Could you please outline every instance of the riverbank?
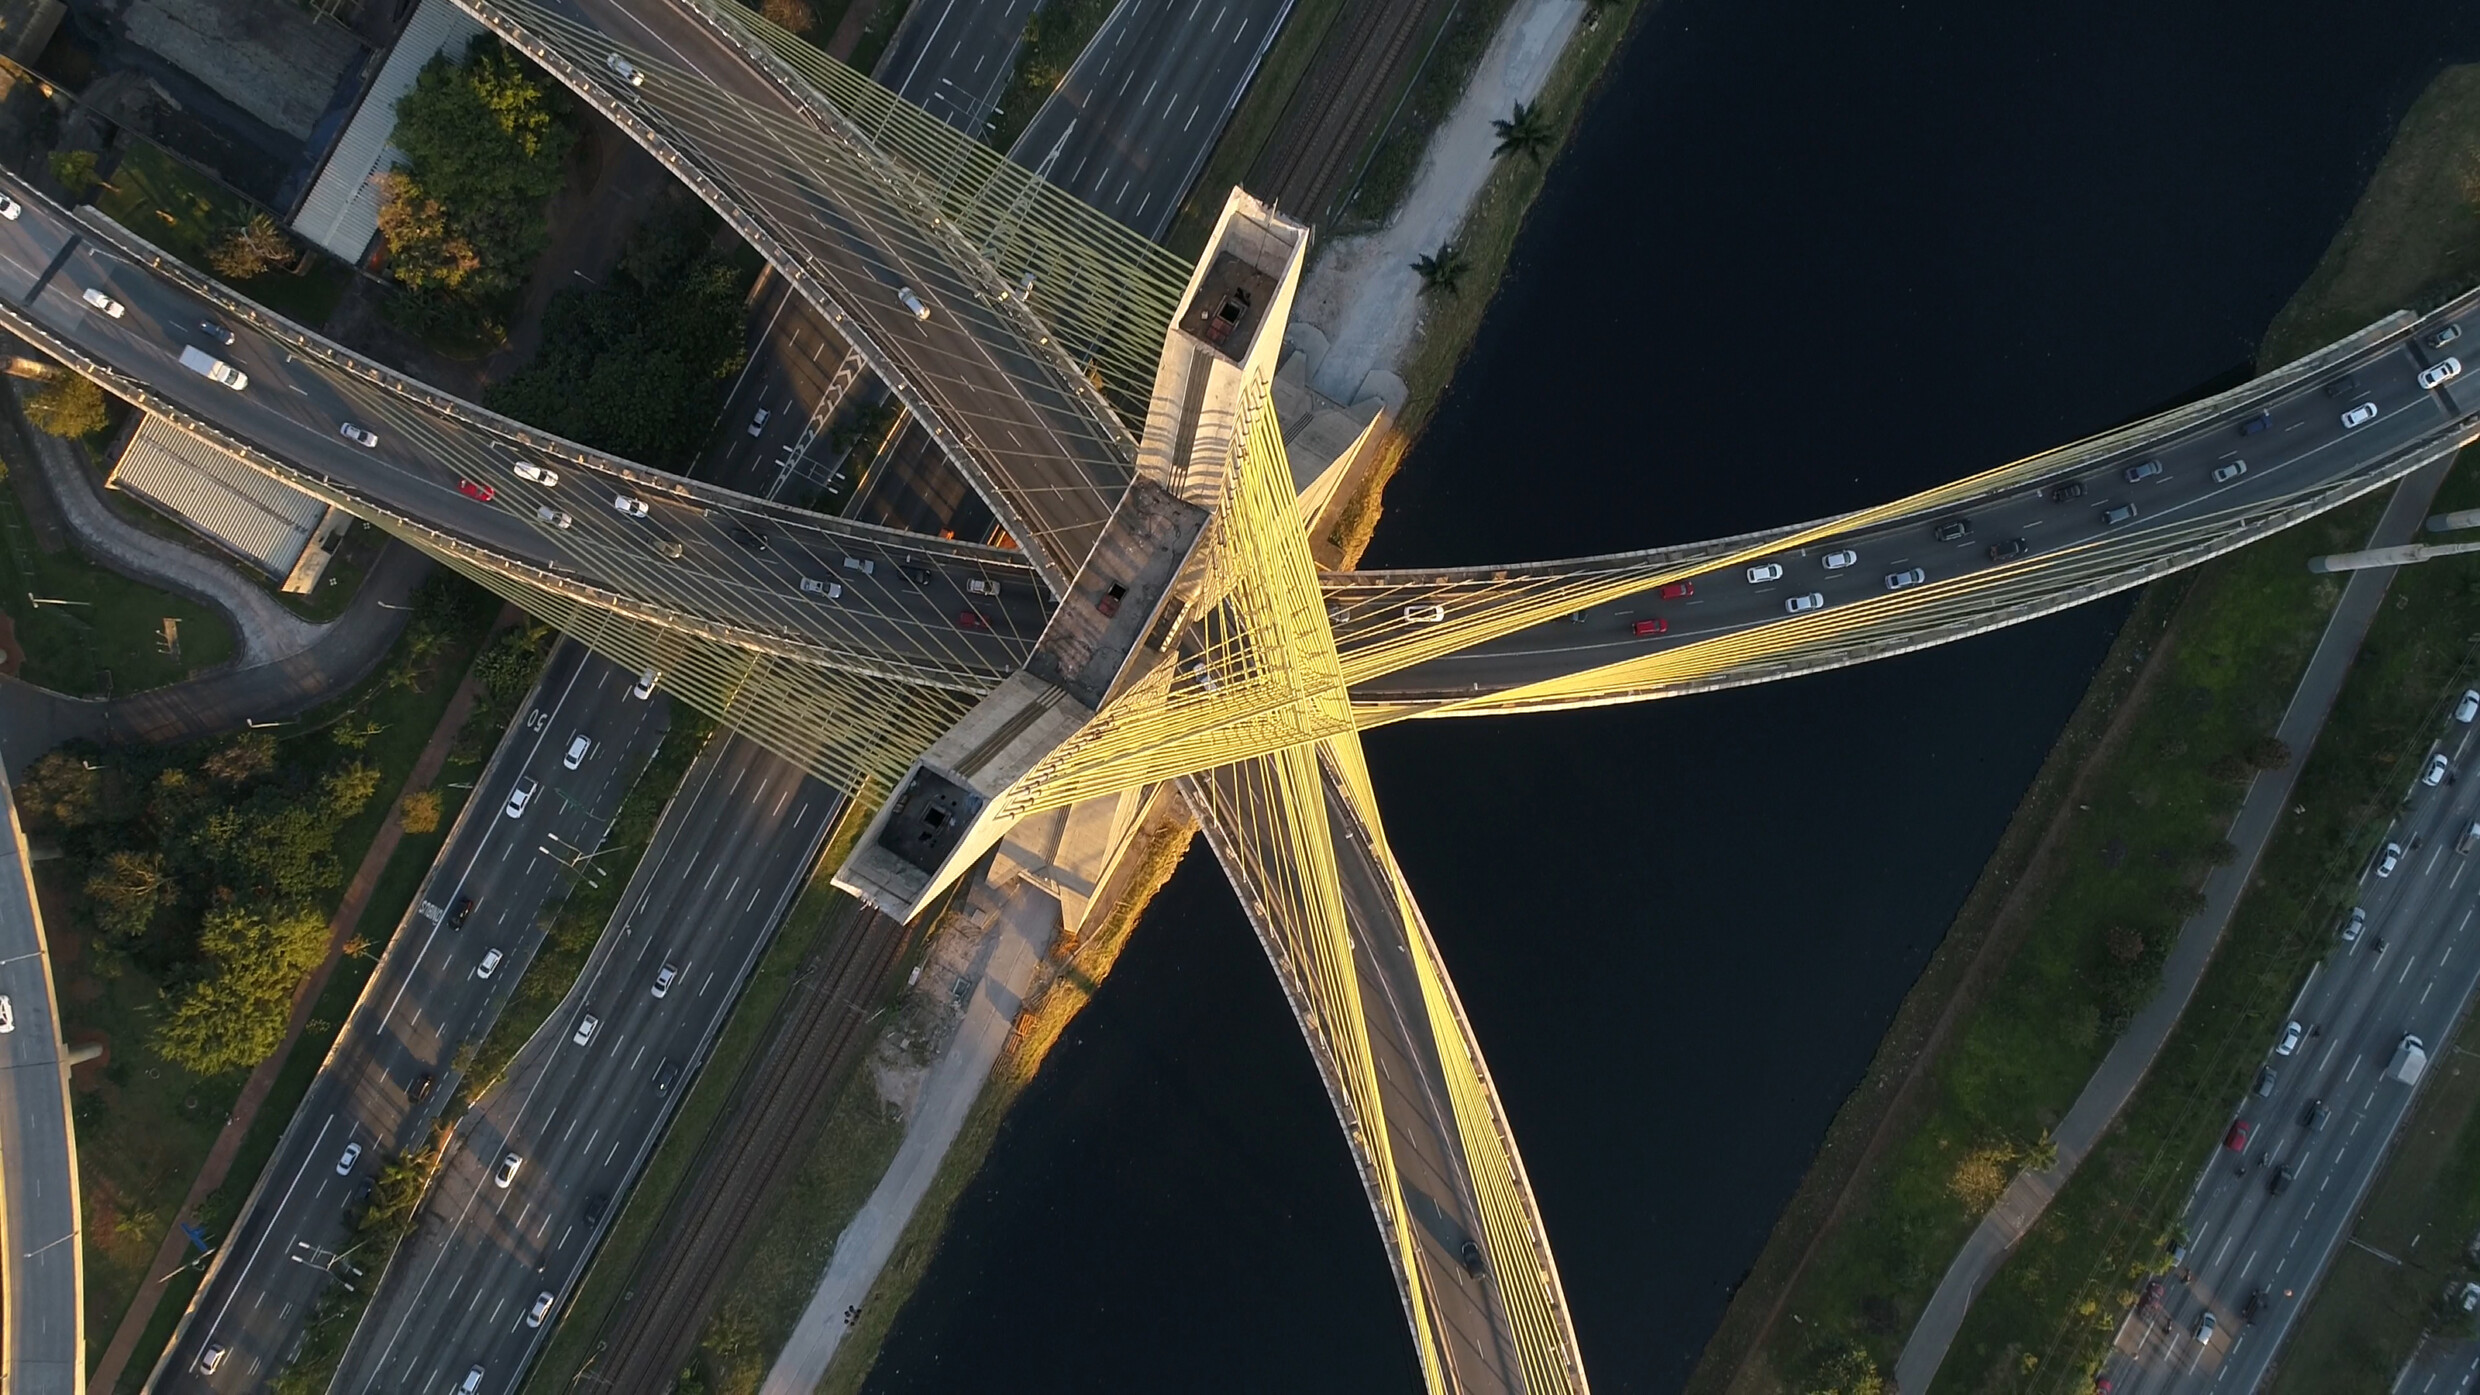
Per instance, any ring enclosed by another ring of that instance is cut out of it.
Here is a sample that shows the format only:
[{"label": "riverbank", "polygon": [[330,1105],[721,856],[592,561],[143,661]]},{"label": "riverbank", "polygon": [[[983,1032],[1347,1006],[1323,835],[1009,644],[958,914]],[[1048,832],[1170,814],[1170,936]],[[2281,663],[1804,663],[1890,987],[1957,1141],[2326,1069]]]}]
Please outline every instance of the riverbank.
[{"label": "riverbank", "polygon": [[[2239,789],[2214,769],[2274,717],[2256,709],[2291,691],[2315,629],[2340,589],[2305,573],[2305,556],[2363,537],[2380,504],[2370,500],[2195,573],[2125,699],[2093,700],[2121,682],[2129,638],[2061,740],[1993,859],[1729,1307],[1688,1388],[1706,1392],[1838,1387],[1891,1361],[1957,1247],[2018,1169],[2035,1162],[2046,1135],[2158,975],[2159,957],[2215,854]],[[2158,1158],[2184,1161],[2193,1121],[2218,1113],[2162,1103],[2219,1088],[2226,1043],[2250,1041],[2261,1026],[2232,973],[2296,975],[2300,925],[2327,897],[2319,883],[2269,892],[2289,876],[2326,877],[2363,831],[2346,772],[2384,769],[2397,707],[2423,703],[2434,665],[2389,606],[2369,654],[2406,657],[2413,673],[2363,654],[2300,789],[2315,814],[2284,830],[2160,1067],[1967,1320],[1940,1388],[1976,1389],[2004,1363],[2029,1358],[2063,1389],[2081,1379],[2075,1310],[2108,1300],[2107,1283],[2159,1237],[2131,1218],[2153,1216]],[[2480,151],[2480,80],[2463,68],[2447,70],[2412,107],[2342,234],[2266,333],[2257,362],[2277,363],[2399,307],[2425,305],[2480,275],[2474,208],[2459,176]],[[2412,573],[2396,603],[2460,578],[2439,570]],[[2162,604],[2155,587],[2128,630],[2134,636]],[[2080,766],[2072,804],[2056,795],[2057,776]],[[2016,1339],[2029,1325],[2061,1334],[2027,1347]],[[2302,825],[2323,823],[2331,815],[2322,843],[2301,843]],[[2074,1264],[2028,1263],[2034,1251]],[[2184,1171],[2158,1182],[2176,1192]]]}]

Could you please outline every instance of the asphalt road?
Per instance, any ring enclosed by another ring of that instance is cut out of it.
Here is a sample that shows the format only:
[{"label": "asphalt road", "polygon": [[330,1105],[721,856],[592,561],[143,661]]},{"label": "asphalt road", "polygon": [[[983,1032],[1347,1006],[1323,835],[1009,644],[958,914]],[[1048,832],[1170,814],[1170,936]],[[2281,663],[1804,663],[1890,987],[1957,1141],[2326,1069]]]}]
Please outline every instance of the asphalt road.
[{"label": "asphalt road", "polygon": [[1294,0],[1127,0],[1117,7],[1014,144],[1010,158],[1049,175],[1053,182],[1150,238],[1166,230],[1289,11]]},{"label": "asphalt road", "polygon": [[[1784,621],[1790,598],[1815,593],[1827,609],[1887,594],[1889,577],[1919,568],[1924,600],[1941,584],[1976,580],[2001,569],[2035,569],[2051,554],[2101,539],[2116,542],[2283,497],[2310,485],[2345,478],[2480,408],[2480,292],[2473,292],[2343,366],[2269,397],[2248,395],[2208,422],[2146,440],[2081,469],[1960,508],[1902,517],[1759,560],[1783,567],[1780,579],[1751,580],[1741,568],[1689,577],[1694,594],[1668,600],[1646,592],[1355,685],[1355,700],[1440,700],[1510,689]],[[1402,600],[1418,599],[1423,573],[1329,574],[1329,603],[1344,653],[1420,623],[1403,613]],[[2471,370],[2434,391],[2416,386],[2418,372],[2456,353]],[[1969,536],[1941,543],[1932,530],[1951,517],[1969,520]],[[2342,425],[2342,413],[2360,403],[2375,403],[2377,418],[2353,429]],[[1591,571],[1596,560],[1519,566],[1518,572]],[[2137,506],[2137,519],[2114,528],[2103,521],[2104,510],[2121,503]],[[2422,340],[2452,324],[2464,337],[2437,352]],[[2162,462],[2162,472],[2138,483],[2122,473],[2148,459]],[[2084,486],[2081,497],[2055,502],[2048,487],[2069,480]],[[2026,550],[2022,559],[1998,560],[1988,550],[2018,539]],[[2237,427],[2262,410],[2270,413],[2270,427],[2244,436]],[[1632,627],[1649,618],[1668,625],[1665,634],[1637,636]],[[1828,570],[1829,553],[1855,551],[1855,564]],[[2245,474],[2216,482],[2216,469],[2244,462]],[[2355,390],[2329,397],[2325,386],[2349,376]]]},{"label": "asphalt road", "polygon": [[876,79],[938,119],[969,135],[978,136],[992,119],[1012,75],[1017,46],[1040,0],[925,0],[909,9],[875,68]]},{"label": "asphalt road", "polygon": [[[99,361],[146,383],[177,406],[283,461],[373,504],[516,560],[630,597],[648,598],[741,627],[768,642],[816,643],[858,656],[883,655],[896,665],[1003,676],[1028,650],[1047,614],[1038,583],[1022,558],[1002,550],[918,537],[769,505],[761,500],[640,472],[643,483],[619,481],[448,416],[412,399],[296,355],[289,346],[149,267],[125,259],[29,190],[8,189],[25,207],[17,220],[0,220],[0,299]],[[249,386],[236,392],[180,364],[184,347],[199,347],[247,372]],[[966,604],[963,584],[975,578],[999,582],[1000,602]],[[845,591],[831,602],[798,589],[801,579],[835,580]],[[520,479],[512,467],[530,460],[561,477],[552,486]],[[339,434],[348,421],[374,430],[378,446],[360,446]],[[116,318],[80,298],[92,288],[125,307]],[[637,499],[649,512],[643,519],[623,515],[611,503],[619,493]],[[492,487],[487,503],[459,492],[466,479]],[[926,588],[906,579],[901,566],[918,565],[934,577]],[[235,334],[229,347],[215,342],[200,327],[215,324]],[[846,556],[876,563],[867,576],[842,565]],[[956,615],[969,607],[987,624],[963,628]],[[540,518],[540,508],[566,515],[567,527]]]},{"label": "asphalt road", "polygon": [[[593,852],[666,726],[667,701],[632,699],[633,676],[569,643],[557,648],[535,694],[473,792],[471,810],[436,861],[413,912],[395,935],[347,1025],[268,1162],[243,1219],[228,1236],[157,1374],[155,1390],[262,1390],[297,1341],[309,1307],[334,1280],[326,1264],[352,1244],[343,1213],[391,1152],[419,1138],[453,1089],[448,1070],[457,1051],[486,1032],[541,940],[536,921],[575,859]],[[538,781],[538,791],[521,815],[509,818],[503,808],[519,778]],[[568,746],[581,733],[591,747],[574,771],[563,767]],[[505,956],[494,976],[481,978],[477,962],[493,947]],[[211,1345],[225,1349],[212,1376],[198,1369]],[[363,1149],[355,1164],[339,1173],[341,1154],[352,1143]],[[425,1074],[436,1082],[427,1100],[408,1097]],[[473,903],[462,927],[450,923],[452,907]]]},{"label": "asphalt road", "polygon": [[838,463],[831,454],[823,419],[862,392],[877,393],[876,383],[864,372],[841,374],[851,353],[820,312],[781,278],[771,276],[750,307],[748,360],[719,409],[720,436],[700,457],[695,473],[728,489],[766,499],[800,502],[813,489],[831,482]]},{"label": "asphalt road", "polygon": [[[677,795],[574,990],[512,1063],[505,1081],[459,1123],[456,1141],[427,1198],[417,1228],[390,1267],[331,1389],[378,1392],[449,1390],[476,1364],[485,1368],[482,1392],[511,1391],[593,1255],[598,1225],[585,1219],[591,1197],[615,1202],[649,1154],[758,956],[811,870],[841,795],[744,738],[712,742]],[[526,1324],[531,1306],[547,1291],[555,1306],[540,1328]],[[510,1185],[495,1182],[505,1153],[523,1159]],[[658,974],[667,964],[676,971],[667,992],[655,997]],[[582,1045],[573,1036],[589,1015],[598,1023]]]},{"label": "asphalt road", "polygon": [[2423,1342],[2393,1387],[2394,1395],[2464,1395],[2480,1377],[2480,1339],[2448,1339],[2433,1334]]},{"label": "asphalt road", "polygon": [[[558,31],[539,35],[591,76],[588,95],[657,130],[785,246],[798,272],[823,285],[849,319],[850,339],[917,418],[938,430],[1005,522],[1061,593],[1115,506],[1133,471],[1107,409],[1075,382],[1058,349],[1038,347],[1027,328],[963,260],[873,182],[851,178],[809,116],[696,16],[675,5],[623,5],[617,0],[571,0],[571,8],[594,32]],[[643,57],[640,84],[628,84],[604,71],[610,43]],[[919,315],[902,301],[905,292],[919,300]]]},{"label": "asphalt road", "polygon": [[0,1272],[7,1308],[4,1346],[0,1347],[12,1395],[72,1395],[83,1388],[82,1267],[77,1234],[81,1225],[67,1079],[55,1010],[50,966],[22,834],[8,781],[0,772],[0,805],[6,805],[0,850],[0,994],[10,1006],[10,1029],[0,1036],[0,1160],[5,1160],[5,1177],[0,1179],[0,1240],[7,1248]]},{"label": "asphalt road", "polygon": [[[2268,1041],[2262,1064],[2274,1072],[2269,1095],[2250,1092],[2233,1111],[2252,1130],[2243,1151],[2218,1146],[2206,1164],[2185,1213],[2190,1279],[2171,1272],[2158,1305],[2139,1310],[2123,1330],[2108,1374],[2122,1395],[2255,1388],[2349,1227],[2415,1094],[2387,1075],[2404,1034],[2417,1035],[2434,1052],[2480,980],[2480,848],[2457,854],[2457,837],[2480,816],[2480,732],[2449,722],[2437,749],[2449,756],[2457,781],[2432,788],[2414,783],[2405,811],[2387,835],[2408,850],[2392,876],[2364,875],[2359,899],[2368,924],[2356,943],[2338,942],[2301,991],[2290,1015],[2309,1033],[2288,1057]],[[2209,1343],[2195,1332],[2208,1311],[2218,1326]],[[2321,1130],[2308,1125],[2309,1112],[2321,1105],[2331,1113]],[[2270,1189],[2281,1168],[2292,1178],[2279,1196]],[[2251,1324],[2244,1308],[2257,1293],[2262,1310]]]}]

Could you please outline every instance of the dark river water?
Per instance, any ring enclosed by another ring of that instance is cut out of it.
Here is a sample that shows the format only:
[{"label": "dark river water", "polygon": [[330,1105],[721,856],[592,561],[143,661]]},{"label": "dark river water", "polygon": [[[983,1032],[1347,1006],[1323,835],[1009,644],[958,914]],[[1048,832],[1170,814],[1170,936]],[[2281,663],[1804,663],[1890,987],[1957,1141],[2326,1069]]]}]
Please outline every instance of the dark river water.
[{"label": "dark river water", "polygon": [[[1468,563],[1607,551],[1730,533],[1873,503],[2140,416],[2236,369],[2339,226],[2406,106],[2443,63],[2480,57],[2480,6],[2157,0],[2022,12],[1980,1],[1671,0],[1639,27],[1553,176],[1455,390],[1392,489],[1370,564]],[[1551,1231],[1592,1379],[1600,1391],[1676,1390],[2124,616],[2123,601],[1860,670],[1705,697],[1563,716],[1406,724],[1367,739],[1390,830],[1493,1064]],[[1338,1130],[1270,971],[1201,844],[1009,1122],[871,1382],[876,1391],[1398,1391],[1418,1386],[1401,1311]]]}]

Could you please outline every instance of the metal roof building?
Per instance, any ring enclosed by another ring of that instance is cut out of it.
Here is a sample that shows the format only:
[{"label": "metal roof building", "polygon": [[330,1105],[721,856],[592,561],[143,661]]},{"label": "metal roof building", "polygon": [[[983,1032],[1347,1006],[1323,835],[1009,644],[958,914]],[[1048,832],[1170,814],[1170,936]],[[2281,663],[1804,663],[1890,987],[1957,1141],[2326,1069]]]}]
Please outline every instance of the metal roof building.
[{"label": "metal roof building", "polygon": [[151,415],[132,436],[106,482],[178,519],[220,547],[284,583],[285,591],[306,591],[314,584],[350,516],[254,469],[240,459]]},{"label": "metal roof building", "polygon": [[461,51],[483,28],[449,0],[421,0],[292,221],[294,231],[348,263],[358,263],[376,233],[379,197],[376,179],[400,158],[389,142],[395,126],[395,106],[431,58],[444,51]]}]

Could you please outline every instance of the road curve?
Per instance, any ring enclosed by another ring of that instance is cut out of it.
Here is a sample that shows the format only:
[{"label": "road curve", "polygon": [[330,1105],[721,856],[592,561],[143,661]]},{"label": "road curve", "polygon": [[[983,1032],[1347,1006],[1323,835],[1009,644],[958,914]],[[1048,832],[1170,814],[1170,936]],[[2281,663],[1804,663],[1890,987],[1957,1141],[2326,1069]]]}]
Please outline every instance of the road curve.
[{"label": "road curve", "polygon": [[5,1294],[5,1320],[0,1322],[0,1387],[13,1395],[81,1395],[85,1381],[80,1205],[66,1063],[60,1035],[49,952],[31,878],[31,857],[5,773],[0,771],[0,800],[7,818],[6,870],[0,872],[0,999],[10,1006],[0,1034],[0,1251],[0,1292]]}]

